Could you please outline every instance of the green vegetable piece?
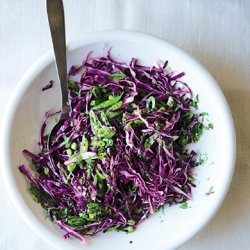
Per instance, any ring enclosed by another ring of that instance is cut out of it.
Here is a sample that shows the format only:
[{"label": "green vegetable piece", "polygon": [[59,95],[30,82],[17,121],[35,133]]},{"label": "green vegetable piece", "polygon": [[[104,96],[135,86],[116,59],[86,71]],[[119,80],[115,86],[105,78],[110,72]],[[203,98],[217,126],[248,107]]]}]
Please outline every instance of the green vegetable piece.
[{"label": "green vegetable piece", "polygon": [[203,112],[199,115],[202,116],[207,116],[210,115],[206,112]]},{"label": "green vegetable piece", "polygon": [[147,99],[146,103],[146,107],[147,111],[154,110],[155,108],[155,103],[156,105],[155,98],[152,96],[151,96]]},{"label": "green vegetable piece", "polygon": [[39,189],[32,185],[30,185],[29,190],[30,193],[33,200],[37,203],[41,202],[40,201],[41,193]]},{"label": "green vegetable piece", "polygon": [[71,145],[71,149],[73,150],[77,150],[77,143],[75,142],[74,141]]},{"label": "green vegetable piece", "polygon": [[190,102],[190,106],[192,106],[197,110],[198,109],[199,99],[198,93],[195,98],[196,99],[194,99]]},{"label": "green vegetable piece", "polygon": [[89,216],[90,219],[94,219],[95,217],[95,215],[90,213]]},{"label": "green vegetable piece", "polygon": [[103,141],[99,141],[98,144],[98,148],[103,148],[105,146],[105,142]]},{"label": "green vegetable piece", "polygon": [[96,134],[99,128],[101,127],[97,118],[96,114],[95,114],[91,109],[89,113],[90,121],[91,129],[94,134]]},{"label": "green vegetable piece", "polygon": [[106,147],[106,148],[109,147],[113,146],[113,140],[110,138],[103,138],[104,143],[105,141]]},{"label": "green vegetable piece", "polygon": [[194,182],[196,179],[192,176],[188,177],[188,179],[189,181]]},{"label": "green vegetable piece", "polygon": [[81,178],[79,178],[79,181],[80,185],[83,185],[83,179]]},{"label": "green vegetable piece", "polygon": [[79,217],[80,217],[86,220],[87,219],[90,217],[85,213],[79,213]]},{"label": "green vegetable piece", "polygon": [[91,145],[93,148],[97,148],[98,146],[99,139],[95,136],[96,137],[91,137]]},{"label": "green vegetable piece", "polygon": [[113,130],[107,127],[104,127],[100,128],[97,132],[97,136],[101,138],[104,137],[110,138],[114,136],[116,132]]},{"label": "green vegetable piece", "polygon": [[130,190],[131,195],[132,194],[136,194],[138,190],[137,191],[137,187],[132,187]]},{"label": "green vegetable piece", "polygon": [[63,135],[62,137],[66,143],[67,141],[68,143],[69,139],[67,136]]},{"label": "green vegetable piece", "polygon": [[205,194],[208,196],[214,193],[214,186],[210,186],[210,187],[207,193]]},{"label": "green vegetable piece", "polygon": [[210,123],[204,128],[207,130],[213,129],[214,127],[212,123]]},{"label": "green vegetable piece", "polygon": [[111,111],[106,113],[107,118],[109,118],[110,119],[115,117],[119,115],[120,114],[122,113],[120,112],[113,112]]},{"label": "green vegetable piece", "polygon": [[94,87],[91,91],[92,93],[96,99],[100,99],[102,96],[102,92],[100,88],[96,87]]},{"label": "green vegetable piece", "polygon": [[83,137],[82,141],[80,145],[80,153],[87,152],[88,150],[89,142],[88,144],[88,139],[84,137]]},{"label": "green vegetable piece", "polygon": [[98,171],[97,172],[97,173],[99,180],[103,180],[106,179],[105,176]]},{"label": "green vegetable piece", "polygon": [[76,163],[77,165],[81,163],[83,159],[82,155],[81,154],[77,154],[76,156],[75,154]]},{"label": "green vegetable piece", "polygon": [[165,111],[167,109],[165,107],[161,106],[159,110],[161,111]]},{"label": "green vegetable piece", "polygon": [[109,80],[114,80],[112,79],[121,80],[125,79],[126,75],[122,73],[114,73],[109,76]]},{"label": "green vegetable piece", "polygon": [[67,150],[66,152],[68,156],[71,156],[73,153],[71,149],[70,148],[68,149]]},{"label": "green vegetable piece", "polygon": [[108,155],[106,154],[108,153],[102,152],[98,154],[98,159],[102,160],[104,158]]},{"label": "green vegetable piece", "polygon": [[106,115],[103,111],[100,116],[102,121],[103,121],[105,125],[110,126],[110,124]]},{"label": "green vegetable piece", "polygon": [[107,100],[103,102],[102,102],[96,106],[93,107],[92,110],[98,110],[106,108],[111,106],[117,103],[121,98],[121,96],[117,96],[112,99],[108,100]]},{"label": "green vegetable piece", "polygon": [[133,220],[128,220],[128,223],[131,225],[135,225],[136,222]]},{"label": "green vegetable piece", "polygon": [[172,97],[170,95],[167,102],[167,105],[172,108],[173,107],[175,103]]},{"label": "green vegetable piece", "polygon": [[70,148],[71,144],[71,142],[69,142],[65,144],[65,148],[67,149]]},{"label": "green vegetable piece", "polygon": [[74,163],[70,163],[72,164],[67,165],[67,168],[69,172],[73,172],[75,170],[76,166],[76,164]]},{"label": "green vegetable piece", "polygon": [[98,189],[99,191],[98,196],[101,197],[103,196],[105,191],[104,186],[105,185],[101,182],[99,183],[98,184]]},{"label": "green vegetable piece", "polygon": [[200,165],[204,165],[207,161],[208,159],[208,155],[206,154],[202,154],[204,155],[200,155],[198,160],[198,164]]},{"label": "green vegetable piece", "polygon": [[46,167],[44,169],[44,174],[47,175],[48,175],[50,170],[48,169],[50,168]]},{"label": "green vegetable piece", "polygon": [[123,103],[124,102],[120,101],[108,108],[108,110],[110,110],[114,111],[122,107]]},{"label": "green vegetable piece", "polygon": [[98,177],[97,173],[94,177],[94,181],[93,182],[94,186],[97,186],[98,181]]},{"label": "green vegetable piece", "polygon": [[128,226],[126,229],[126,230],[128,233],[132,233],[134,230],[135,229],[131,226]]},{"label": "green vegetable piece", "polygon": [[101,208],[100,208],[99,204],[95,203],[90,203],[86,206],[88,207],[87,213],[90,214],[97,214],[101,212]]},{"label": "green vegetable piece", "polygon": [[186,135],[182,135],[179,140],[180,144],[183,146],[184,146],[188,143],[189,139],[190,138]]},{"label": "green vegetable piece", "polygon": [[182,205],[180,207],[180,208],[185,209],[189,208],[188,207],[188,203],[186,202],[182,203]]},{"label": "green vegetable piece", "polygon": [[192,134],[193,140],[194,142],[198,142],[202,134],[202,124],[199,123],[195,125],[192,130]]},{"label": "green vegetable piece", "polygon": [[91,107],[97,105],[97,101],[96,100],[92,100],[90,103],[90,105]]},{"label": "green vegetable piece", "polygon": [[170,72],[172,71],[172,68],[170,66],[166,66],[165,69]]},{"label": "green vegetable piece", "polygon": [[157,138],[157,136],[158,135],[154,134],[153,135],[146,139],[144,143],[144,148],[150,148],[154,143]]},{"label": "green vegetable piece", "polygon": [[69,216],[68,215],[67,220],[68,225],[76,229],[77,228],[78,228],[84,225],[85,223],[83,218],[76,216]]},{"label": "green vegetable piece", "polygon": [[77,82],[76,82],[69,80],[68,83],[68,88],[72,93],[74,96],[78,96],[79,88]]},{"label": "green vegetable piece", "polygon": [[133,125],[134,124],[138,126],[143,125],[141,124],[145,124],[139,119],[137,119],[133,121]]},{"label": "green vegetable piece", "polygon": [[132,122],[133,121],[129,122],[124,126],[124,130],[128,130],[131,126]]},{"label": "green vegetable piece", "polygon": [[91,169],[88,169],[86,170],[87,174],[87,179],[90,180],[91,176]]}]

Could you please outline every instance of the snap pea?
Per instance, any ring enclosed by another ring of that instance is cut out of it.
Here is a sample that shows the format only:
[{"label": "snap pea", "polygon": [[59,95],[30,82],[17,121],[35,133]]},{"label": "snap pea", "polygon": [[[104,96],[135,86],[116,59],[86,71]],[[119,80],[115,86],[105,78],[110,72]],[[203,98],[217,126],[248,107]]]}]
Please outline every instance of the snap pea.
[{"label": "snap pea", "polygon": [[117,103],[121,98],[121,96],[117,96],[113,98],[114,99],[107,100],[103,102],[98,105],[93,107],[92,110],[98,110],[106,108],[111,106]]},{"label": "snap pea", "polygon": [[109,106],[108,110],[112,110],[113,111],[118,109],[122,107],[123,103],[124,102],[120,101],[118,102],[110,107]]},{"label": "snap pea", "polygon": [[82,140],[80,147],[80,151],[81,153],[86,152],[88,151],[88,147],[89,143],[88,144],[88,139],[84,137]]}]

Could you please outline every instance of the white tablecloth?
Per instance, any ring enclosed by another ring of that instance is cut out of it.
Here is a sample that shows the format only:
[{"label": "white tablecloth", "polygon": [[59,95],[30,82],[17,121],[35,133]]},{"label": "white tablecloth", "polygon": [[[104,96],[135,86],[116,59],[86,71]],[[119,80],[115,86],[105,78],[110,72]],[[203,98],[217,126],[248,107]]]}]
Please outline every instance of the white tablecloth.
[{"label": "white tablecloth", "polygon": [[[67,32],[67,40],[73,39],[88,31],[108,29],[131,29],[155,34],[182,48],[205,65],[215,78],[222,89],[229,103],[234,118],[238,140],[237,159],[236,168],[231,188],[220,210],[210,224],[192,240],[179,249],[213,249],[240,250],[250,249],[250,129],[250,1],[246,0],[128,0],[65,0],[65,8]],[[8,99],[19,79],[33,62],[51,48],[51,43],[47,21],[44,0],[0,0],[0,122]],[[46,250],[51,248],[36,235],[22,220],[13,207],[2,186],[0,186],[0,250]]]}]

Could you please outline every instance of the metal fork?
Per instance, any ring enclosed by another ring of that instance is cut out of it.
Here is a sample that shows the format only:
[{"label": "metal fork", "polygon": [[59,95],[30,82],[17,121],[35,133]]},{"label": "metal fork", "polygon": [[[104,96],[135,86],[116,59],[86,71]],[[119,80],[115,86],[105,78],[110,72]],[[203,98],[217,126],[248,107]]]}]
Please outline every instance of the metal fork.
[{"label": "metal fork", "polygon": [[[56,65],[61,91],[62,99],[62,105],[61,116],[59,122],[68,112],[68,97],[67,74],[66,48],[65,29],[64,9],[62,0],[47,0],[47,13],[49,24],[50,30],[53,46]],[[47,142],[48,151],[50,147],[51,135],[53,135],[57,128],[58,123],[54,125],[54,126],[49,135]]]}]

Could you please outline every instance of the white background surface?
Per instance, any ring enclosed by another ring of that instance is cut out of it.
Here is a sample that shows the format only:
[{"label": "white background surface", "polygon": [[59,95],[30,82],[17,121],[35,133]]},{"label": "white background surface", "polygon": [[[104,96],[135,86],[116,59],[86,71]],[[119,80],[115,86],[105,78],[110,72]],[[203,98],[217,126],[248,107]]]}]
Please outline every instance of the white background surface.
[{"label": "white background surface", "polygon": [[[180,47],[197,59],[210,71],[221,87],[229,103],[235,122],[237,137],[237,159],[235,172],[230,190],[221,208],[210,224],[197,236],[178,250],[199,249],[207,249],[212,250],[223,249],[250,249],[250,131],[250,8],[250,1],[246,0],[171,0],[65,0],[65,8],[67,35],[67,40],[73,39],[88,31],[108,29],[129,29],[147,32],[159,36]],[[20,78],[32,63],[52,47],[47,22],[44,0],[0,0],[0,122],[9,97]],[[43,250],[52,249],[48,245],[35,235],[15,211],[6,194],[4,189],[0,184],[0,250]]]}]

